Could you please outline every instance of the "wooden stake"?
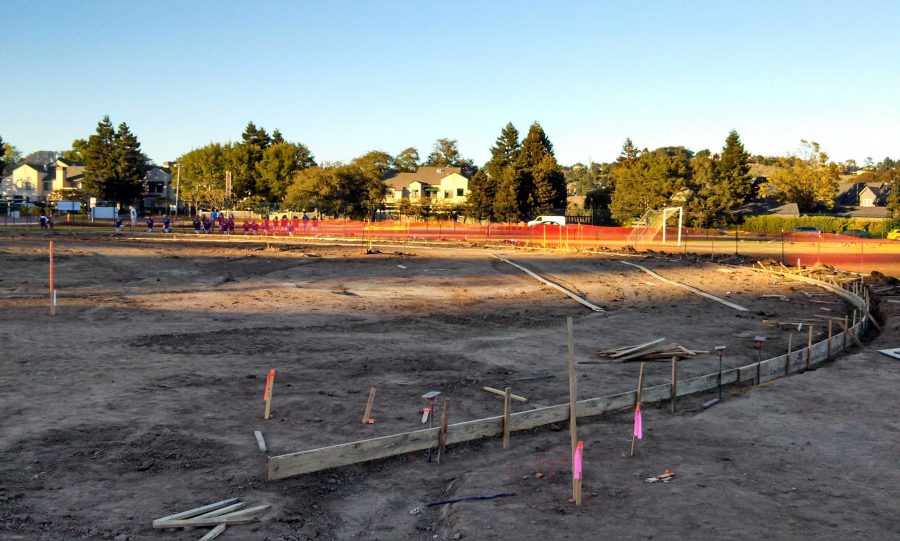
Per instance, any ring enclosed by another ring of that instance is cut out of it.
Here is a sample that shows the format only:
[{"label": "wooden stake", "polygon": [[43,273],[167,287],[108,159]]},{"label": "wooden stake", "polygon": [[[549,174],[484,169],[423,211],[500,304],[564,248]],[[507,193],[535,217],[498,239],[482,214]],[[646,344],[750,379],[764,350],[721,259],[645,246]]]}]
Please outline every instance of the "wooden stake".
[{"label": "wooden stake", "polygon": [[[577,384],[574,360],[574,342],[573,319],[567,316],[568,358],[569,394],[569,425],[571,449],[571,456],[573,468],[573,476],[574,478],[575,454],[577,443]],[[573,500],[577,495],[577,489],[573,481]]]},{"label": "wooden stake", "polygon": [[828,330],[827,353],[827,359],[830,361],[832,358],[832,348],[833,326],[833,321],[828,319],[828,324],[827,326]]},{"label": "wooden stake", "polygon": [[788,337],[788,343],[786,360],[785,371],[785,376],[789,376],[790,369],[792,349],[792,341],[793,333],[791,332]]},{"label": "wooden stake", "polygon": [[445,450],[447,433],[449,409],[450,405],[450,400],[445,398],[443,402],[442,413],[439,431],[439,435],[437,459],[437,463],[440,464]]},{"label": "wooden stake", "polygon": [[671,412],[675,414],[676,408],[677,384],[677,357],[673,357],[671,361]]},{"label": "wooden stake", "polygon": [[273,369],[268,372],[266,387],[264,394],[265,402],[265,406],[264,419],[267,420],[270,418],[270,414],[272,397],[273,392],[275,375],[276,373],[274,369]]},{"label": "wooden stake", "polygon": [[511,398],[511,392],[510,387],[506,387],[504,392],[503,431],[503,449],[509,449],[510,433]]},{"label": "wooden stake", "polygon": [[52,239],[49,243],[49,283],[50,305],[50,315],[56,315],[56,297],[54,285],[54,268],[53,245]]},{"label": "wooden stake", "polygon": [[376,394],[376,387],[371,385],[369,395],[363,418],[362,419],[362,424],[368,424],[371,417],[371,413],[375,398]]},{"label": "wooden stake", "polygon": [[[641,363],[637,388],[635,402],[635,410],[639,407],[641,402],[641,398],[642,384],[644,368],[644,363]],[[632,434],[632,438],[630,456],[634,456],[635,452],[636,438],[633,432]]]},{"label": "wooden stake", "polygon": [[811,324],[808,330],[808,343],[806,364],[806,368],[808,371],[811,367],[812,352],[813,344],[813,328]]},{"label": "wooden stake", "polygon": [[843,342],[843,349],[846,350],[847,348],[847,331],[849,330],[848,321],[848,317],[846,314],[844,317],[843,326],[845,333],[844,331]]}]

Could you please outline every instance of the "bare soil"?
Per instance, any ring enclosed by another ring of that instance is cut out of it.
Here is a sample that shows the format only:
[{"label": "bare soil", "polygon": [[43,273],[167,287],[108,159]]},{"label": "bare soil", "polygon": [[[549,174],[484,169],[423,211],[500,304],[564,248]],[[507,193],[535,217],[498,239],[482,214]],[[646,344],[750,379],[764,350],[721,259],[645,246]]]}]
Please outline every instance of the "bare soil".
[{"label": "bare soil", "polygon": [[[370,255],[356,246],[297,244],[228,244],[10,235],[0,238],[0,408],[0,539],[198,539],[203,531],[167,532],[150,529],[151,519],[228,497],[273,505],[260,523],[229,528],[220,539],[572,539],[598,536],[625,539],[745,538],[896,539],[900,513],[896,395],[900,364],[867,349],[817,370],[754,388],[730,389],[724,402],[706,411],[700,405],[708,396],[683,400],[673,415],[665,404],[645,410],[645,437],[635,458],[627,458],[632,418],[625,412],[578,423],[586,449],[584,506],[569,504],[568,435],[564,425],[514,434],[508,451],[495,439],[450,447],[444,465],[430,463],[419,453],[272,482],[266,480],[266,457],[258,451],[252,431],[261,430],[273,455],[419,429],[424,392],[436,389],[452,400],[451,422],[498,415],[503,402],[480,387],[509,387],[530,400],[515,410],[568,402],[565,318],[575,317],[575,361],[594,361],[596,350],[663,338],[697,350],[727,345],[726,367],[756,361],[754,342],[734,335],[767,335],[764,358],[786,352],[788,332],[761,326],[763,321],[846,314],[848,307],[834,295],[750,270],[651,256],[505,253],[508,258],[574,290],[608,311],[597,314],[492,256],[492,250],[376,246]],[[580,398],[632,390],[638,363],[578,365]],[[657,281],[620,261],[626,259],[750,309],[742,312]],[[55,239],[58,315],[48,316],[47,239]],[[680,362],[679,378],[713,372],[718,364],[714,354]],[[513,491],[517,496],[424,508],[430,500]],[[277,369],[272,419],[263,421],[263,387],[268,369]],[[670,382],[669,363],[647,363],[645,386]],[[896,318],[871,348],[900,346]],[[371,425],[360,424],[370,385],[379,387]],[[678,474],[670,484],[645,484],[642,479],[669,469]],[[806,335],[794,332],[794,347],[805,345]]]}]

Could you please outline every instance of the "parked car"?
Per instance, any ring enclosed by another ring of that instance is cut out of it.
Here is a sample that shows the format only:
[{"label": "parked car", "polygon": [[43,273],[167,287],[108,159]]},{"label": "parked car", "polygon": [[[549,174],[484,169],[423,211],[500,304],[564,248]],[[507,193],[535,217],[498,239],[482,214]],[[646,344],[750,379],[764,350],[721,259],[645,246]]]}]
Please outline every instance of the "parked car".
[{"label": "parked car", "polygon": [[887,234],[886,238],[890,240],[900,240],[900,229],[893,229]]},{"label": "parked car", "polygon": [[566,220],[565,216],[539,216],[532,220],[526,223],[529,227],[533,226],[542,225],[551,225],[566,226]]},{"label": "parked car", "polygon": [[840,234],[844,236],[848,236],[860,238],[871,238],[871,234],[867,231],[859,229],[849,229],[844,231]]}]

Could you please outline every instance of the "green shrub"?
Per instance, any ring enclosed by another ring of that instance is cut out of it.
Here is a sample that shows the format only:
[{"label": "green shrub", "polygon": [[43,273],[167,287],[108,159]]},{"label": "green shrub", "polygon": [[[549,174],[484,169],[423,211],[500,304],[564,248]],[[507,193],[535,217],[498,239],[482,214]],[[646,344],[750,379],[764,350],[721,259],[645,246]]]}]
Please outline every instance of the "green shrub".
[{"label": "green shrub", "polygon": [[892,228],[890,220],[852,218],[829,216],[809,216],[793,217],[771,216],[748,216],[741,227],[743,231],[773,236],[780,235],[782,231],[788,232],[796,227],[805,226],[812,226],[825,233],[839,233],[849,229],[859,229],[868,231],[873,237],[880,237]]}]

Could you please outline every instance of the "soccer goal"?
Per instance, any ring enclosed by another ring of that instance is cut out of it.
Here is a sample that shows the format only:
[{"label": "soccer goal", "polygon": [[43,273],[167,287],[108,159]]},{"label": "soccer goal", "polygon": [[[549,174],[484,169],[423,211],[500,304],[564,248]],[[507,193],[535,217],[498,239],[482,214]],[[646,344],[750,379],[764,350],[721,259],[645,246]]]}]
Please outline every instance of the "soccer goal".
[{"label": "soccer goal", "polygon": [[643,216],[632,224],[632,231],[628,237],[632,244],[639,242],[654,242],[661,232],[661,240],[662,244],[666,244],[669,240],[667,232],[667,225],[670,219],[677,217],[677,240],[676,245],[681,247],[683,216],[683,207],[668,207],[661,209],[653,209],[646,211]]}]

